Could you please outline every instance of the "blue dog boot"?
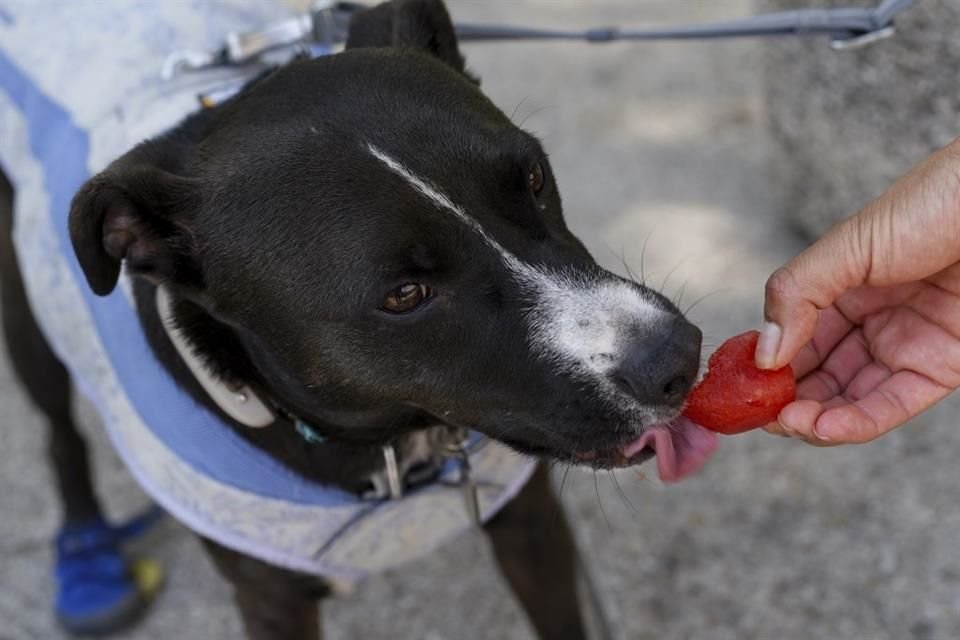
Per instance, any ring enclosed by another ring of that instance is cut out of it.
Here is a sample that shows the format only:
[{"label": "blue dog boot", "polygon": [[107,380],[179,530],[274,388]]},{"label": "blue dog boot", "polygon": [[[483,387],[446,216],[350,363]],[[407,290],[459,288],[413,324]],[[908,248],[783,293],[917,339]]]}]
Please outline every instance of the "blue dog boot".
[{"label": "blue dog boot", "polygon": [[121,543],[142,534],[160,515],[159,509],[151,511],[120,527],[113,527],[101,519],[77,525],[68,525],[58,535],[56,544],[57,554],[56,567],[57,595],[55,609],[58,620],[68,632],[83,635],[103,635],[116,630],[134,621],[143,611],[163,582],[159,565],[149,560],[129,562],[120,549]]}]

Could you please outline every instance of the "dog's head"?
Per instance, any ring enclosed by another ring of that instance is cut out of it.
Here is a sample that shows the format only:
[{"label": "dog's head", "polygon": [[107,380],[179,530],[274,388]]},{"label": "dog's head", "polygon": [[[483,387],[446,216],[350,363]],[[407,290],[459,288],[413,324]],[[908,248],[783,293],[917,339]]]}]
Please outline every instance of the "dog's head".
[{"label": "dog's head", "polygon": [[93,289],[103,295],[114,288],[122,260],[132,275],[150,278],[200,306],[232,333],[255,374],[274,395],[300,412],[343,427],[346,437],[396,433],[426,414],[451,424],[471,426],[526,452],[608,467],[638,460],[638,437],[675,417],[699,371],[701,334],[667,298],[599,267],[564,222],[559,191],[546,153],[537,138],[514,125],[467,76],[450,21],[440,0],[406,0],[383,5],[356,16],[345,53],[289,64],[259,79],[235,99],[168,134],[139,146],[92,180],[77,195],[71,215],[71,231],[77,255]]}]

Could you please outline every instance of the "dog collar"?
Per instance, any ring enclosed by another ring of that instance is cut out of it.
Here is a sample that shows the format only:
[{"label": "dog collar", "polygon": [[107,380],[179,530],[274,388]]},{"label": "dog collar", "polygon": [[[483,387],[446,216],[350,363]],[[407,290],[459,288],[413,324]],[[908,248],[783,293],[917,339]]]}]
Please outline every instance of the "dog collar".
[{"label": "dog collar", "polygon": [[[214,373],[211,369],[195,352],[174,320],[171,293],[164,287],[156,287],[156,304],[162,326],[181,359],[212,401],[226,414],[239,423],[252,428],[262,428],[273,424],[279,416],[290,421],[299,435],[309,444],[320,445],[328,440],[314,426],[295,415],[279,407],[270,407],[247,385],[229,384]],[[368,499],[402,498],[406,488],[419,486],[435,478],[446,460],[452,458],[461,463],[465,483],[469,477],[469,470],[464,453],[466,430],[439,426],[412,434],[406,448],[406,455],[400,458],[393,443],[381,447],[384,463],[383,471],[373,473],[369,478],[371,489],[363,494]],[[467,510],[473,515],[473,500],[467,499]]]},{"label": "dog collar", "polygon": [[156,303],[163,328],[181,359],[186,365],[194,377],[214,403],[231,418],[248,427],[259,428],[268,426],[277,420],[275,414],[257,395],[248,385],[231,385],[216,376],[191,348],[181,330],[176,326],[172,311],[171,297],[163,286],[157,286],[156,291]]},{"label": "dog collar", "polygon": [[327,440],[314,426],[296,416],[278,408],[272,410],[248,385],[232,385],[221,379],[197,356],[176,324],[172,311],[172,303],[170,294],[162,285],[156,288],[156,304],[163,328],[181,359],[210,398],[223,412],[244,426],[255,428],[262,428],[270,425],[276,421],[277,413],[284,415],[293,423],[296,431],[309,444],[321,444]]}]

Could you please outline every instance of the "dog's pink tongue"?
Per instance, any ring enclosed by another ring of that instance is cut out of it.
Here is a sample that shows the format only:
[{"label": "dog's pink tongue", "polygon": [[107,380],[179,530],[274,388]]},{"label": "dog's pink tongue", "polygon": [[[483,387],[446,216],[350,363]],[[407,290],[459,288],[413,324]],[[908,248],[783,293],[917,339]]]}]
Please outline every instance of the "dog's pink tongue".
[{"label": "dog's pink tongue", "polygon": [[666,483],[677,482],[697,472],[715,450],[718,444],[716,434],[681,416],[672,423],[650,427],[636,440],[625,446],[623,452],[627,458],[631,458],[648,446],[655,451],[660,479]]}]

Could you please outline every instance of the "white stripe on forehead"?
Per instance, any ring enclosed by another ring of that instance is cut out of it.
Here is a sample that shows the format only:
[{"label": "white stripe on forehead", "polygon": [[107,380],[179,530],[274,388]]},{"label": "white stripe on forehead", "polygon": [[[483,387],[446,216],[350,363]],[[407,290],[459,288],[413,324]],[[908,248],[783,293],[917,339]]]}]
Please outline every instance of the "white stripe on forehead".
[{"label": "white stripe on forehead", "polygon": [[524,291],[531,295],[531,302],[525,310],[531,346],[537,355],[574,374],[585,374],[605,387],[609,386],[608,375],[620,362],[631,340],[636,340],[636,330],[666,320],[669,314],[643,297],[635,286],[608,272],[597,273],[575,272],[564,274],[553,272],[521,261],[487,233],[478,221],[436,187],[375,146],[368,143],[367,150],[391,171],[402,178],[414,189],[440,209],[454,216],[479,235],[486,244],[493,248]]},{"label": "white stripe on forehead", "polygon": [[[393,172],[401,177],[410,185],[440,208],[454,215],[476,232],[490,245],[496,249],[502,255],[507,254],[506,250],[490,237],[486,233],[477,221],[466,213],[461,207],[457,205],[447,196],[432,185],[414,174],[404,166],[386,153],[368,142],[367,150]],[[515,259],[511,254],[509,258]]]},{"label": "white stripe on forehead", "polygon": [[401,177],[416,190],[441,209],[452,214],[480,236],[486,244],[495,250],[506,267],[522,280],[541,275],[540,271],[522,262],[488,234],[476,219],[468,215],[464,209],[455,203],[445,194],[424,179],[416,175],[402,164],[383,151],[368,142],[367,147],[371,154],[379,160],[394,173]]}]

